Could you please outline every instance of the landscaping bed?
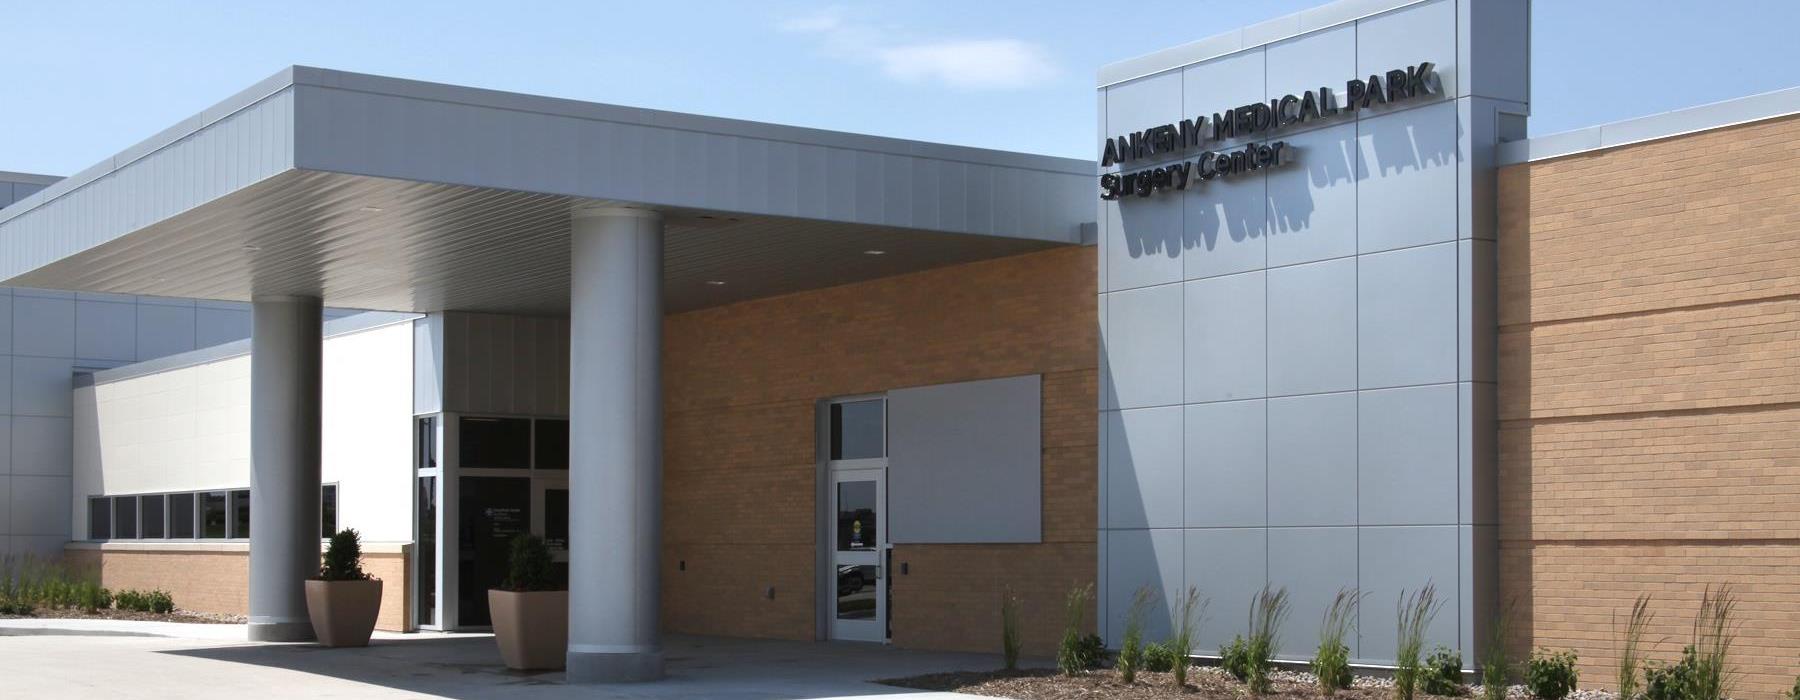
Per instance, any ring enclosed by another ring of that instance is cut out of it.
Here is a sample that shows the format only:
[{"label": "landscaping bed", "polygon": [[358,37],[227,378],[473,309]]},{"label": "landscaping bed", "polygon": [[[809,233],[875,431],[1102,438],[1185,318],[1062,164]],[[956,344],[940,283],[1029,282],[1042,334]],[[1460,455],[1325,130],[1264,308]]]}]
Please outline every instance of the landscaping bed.
[{"label": "landscaping bed", "polygon": [[27,615],[9,614],[0,614],[0,619],[84,619],[144,621],[211,624],[242,624],[247,620],[244,616],[183,610],[176,610],[166,613],[160,613],[113,609],[101,609],[90,613],[77,609],[38,609]]},{"label": "landscaping bed", "polygon": [[[884,685],[925,691],[961,693],[1018,700],[1116,699],[1127,700],[1158,700],[1177,697],[1184,700],[1250,698],[1247,687],[1217,667],[1194,667],[1189,670],[1187,686],[1177,688],[1172,674],[1140,671],[1134,684],[1125,684],[1114,669],[1101,669],[1075,676],[1064,676],[1052,669],[1025,669],[1010,671],[940,673],[876,681]],[[1271,691],[1262,697],[1274,700],[1323,699],[1310,672],[1278,671],[1271,676]],[[1393,700],[1391,679],[1359,676],[1351,688],[1344,689],[1329,697],[1347,700]],[[1575,691],[1567,700],[1613,700],[1614,694],[1598,691]],[[1523,686],[1512,686],[1507,693],[1511,700],[1531,697]],[[1419,692],[1414,695],[1419,700],[1438,700],[1442,697]],[[1479,690],[1460,697],[1464,700],[1479,698]]]}]

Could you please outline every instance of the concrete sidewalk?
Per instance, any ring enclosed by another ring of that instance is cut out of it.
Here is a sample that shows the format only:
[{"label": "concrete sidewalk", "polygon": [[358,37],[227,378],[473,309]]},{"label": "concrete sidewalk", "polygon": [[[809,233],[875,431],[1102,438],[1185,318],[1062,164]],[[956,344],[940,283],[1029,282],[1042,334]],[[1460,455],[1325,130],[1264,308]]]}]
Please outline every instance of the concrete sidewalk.
[{"label": "concrete sidewalk", "polygon": [[[366,649],[329,649],[307,644],[249,644],[242,641],[243,626],[127,624],[139,633],[128,637],[118,629],[83,629],[66,621],[32,628],[10,620],[0,623],[0,671],[9,697],[244,698],[267,700],[282,698],[690,698],[767,699],[900,697],[933,700],[971,696],[911,691],[868,682],[873,680],[935,672],[997,668],[998,656],[900,650],[878,645],[687,637],[665,639],[668,679],[653,684],[567,686],[561,672],[518,673],[503,668],[490,635],[382,634]],[[146,636],[174,632],[202,635],[206,638]]]}]

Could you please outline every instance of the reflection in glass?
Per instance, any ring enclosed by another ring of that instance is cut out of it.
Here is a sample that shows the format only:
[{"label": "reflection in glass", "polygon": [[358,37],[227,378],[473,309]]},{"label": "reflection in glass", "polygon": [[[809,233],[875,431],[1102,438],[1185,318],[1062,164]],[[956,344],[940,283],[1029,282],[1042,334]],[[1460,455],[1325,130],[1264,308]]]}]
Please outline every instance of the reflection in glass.
[{"label": "reflection in glass", "polygon": [[226,493],[221,491],[202,493],[200,507],[202,528],[201,537],[211,539],[222,539],[226,537]]},{"label": "reflection in glass", "polygon": [[250,534],[251,520],[250,516],[251,494],[249,490],[237,490],[231,492],[231,530],[229,537],[239,539],[248,538]]},{"label": "reflection in glass", "polygon": [[885,456],[885,402],[882,398],[862,401],[831,404],[831,460],[878,458]]},{"label": "reflection in glass", "polygon": [[337,508],[337,484],[322,485],[321,494],[321,538],[328,538],[338,533],[337,524],[338,519]]},{"label": "reflection in glass", "polygon": [[878,536],[876,512],[877,489],[875,481],[845,481],[837,484],[837,549],[841,551],[864,550],[873,550],[879,541]]},{"label": "reflection in glass", "polygon": [[837,598],[836,607],[838,619],[851,620],[875,620],[877,604],[877,565],[840,565],[837,569]]}]

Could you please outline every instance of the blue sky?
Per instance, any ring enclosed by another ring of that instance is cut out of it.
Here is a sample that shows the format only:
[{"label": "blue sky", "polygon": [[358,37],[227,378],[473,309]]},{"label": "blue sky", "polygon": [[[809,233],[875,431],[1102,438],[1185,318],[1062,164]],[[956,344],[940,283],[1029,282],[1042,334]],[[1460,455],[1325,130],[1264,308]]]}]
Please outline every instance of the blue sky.
[{"label": "blue sky", "polygon": [[[85,168],[292,63],[586,100],[1083,158],[1095,158],[1093,83],[1098,66],[1319,4],[1319,0],[857,2],[664,0],[660,2],[256,1],[225,2],[0,0],[0,170],[67,174]],[[1542,134],[1800,85],[1800,3],[1792,0],[1535,0],[1532,134]]]}]

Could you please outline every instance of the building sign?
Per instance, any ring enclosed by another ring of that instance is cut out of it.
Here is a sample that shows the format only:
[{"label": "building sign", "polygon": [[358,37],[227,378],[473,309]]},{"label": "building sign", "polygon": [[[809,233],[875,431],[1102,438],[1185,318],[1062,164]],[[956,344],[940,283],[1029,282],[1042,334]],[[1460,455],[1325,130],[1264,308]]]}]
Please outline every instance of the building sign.
[{"label": "building sign", "polygon": [[[1423,63],[1346,82],[1342,103],[1329,86],[1211,114],[1104,139],[1101,157],[1102,168],[1142,160],[1154,160],[1195,149],[1211,143],[1255,136],[1298,125],[1422,96],[1441,94],[1441,84],[1432,62]],[[1251,142],[1227,150],[1204,150],[1197,158],[1131,172],[1109,173],[1099,176],[1101,199],[1112,200],[1131,195],[1146,197],[1163,190],[1184,190],[1214,179],[1287,164],[1293,160],[1295,148],[1280,140],[1266,143]]]}]

